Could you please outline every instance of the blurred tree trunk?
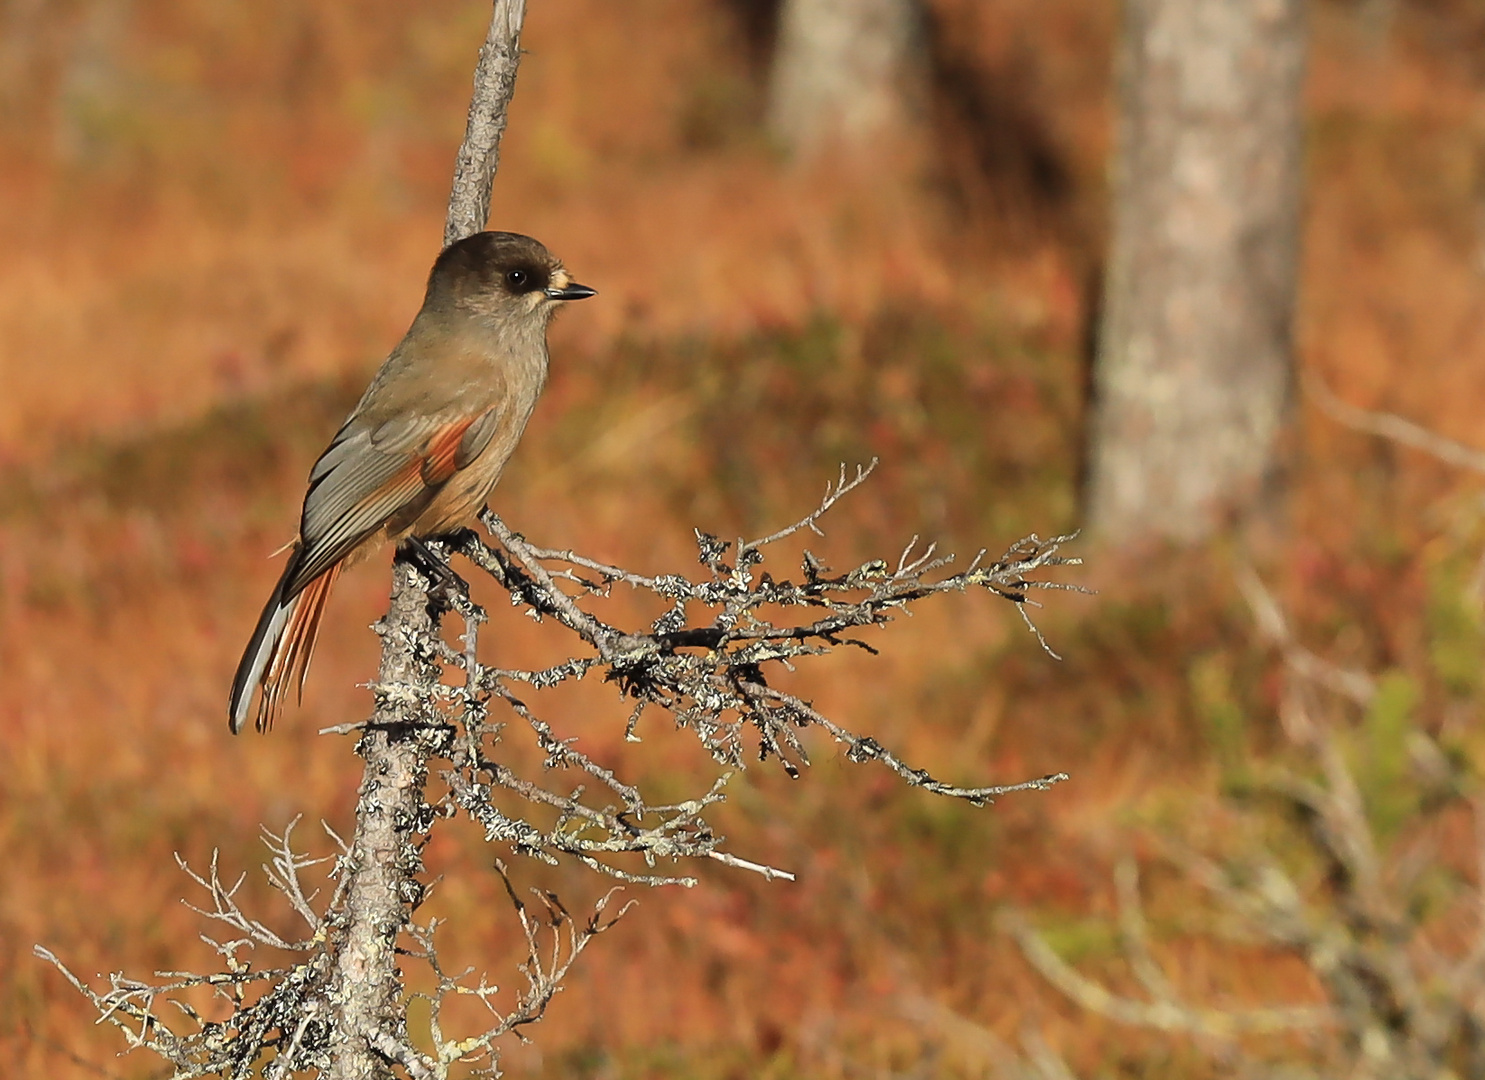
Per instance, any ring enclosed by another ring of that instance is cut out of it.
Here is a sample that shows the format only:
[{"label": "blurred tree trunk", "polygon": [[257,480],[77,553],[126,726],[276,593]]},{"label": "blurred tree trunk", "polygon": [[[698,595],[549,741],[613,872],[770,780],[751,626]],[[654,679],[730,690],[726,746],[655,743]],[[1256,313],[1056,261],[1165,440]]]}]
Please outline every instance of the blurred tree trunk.
[{"label": "blurred tree trunk", "polygon": [[1119,140],[1113,185],[1113,229],[1095,366],[1088,502],[1090,525],[1114,541],[1150,533],[1190,541],[1213,529],[1223,509],[1252,507],[1273,475],[1277,440],[1289,408],[1293,381],[1292,334],[1301,193],[1301,89],[1305,44],[1303,0],[1125,0],[1119,75]]},{"label": "blurred tree trunk", "polygon": [[858,144],[903,115],[920,34],[919,0],[782,0],[769,95],[768,122],[773,134],[794,152],[806,155],[834,141]]}]

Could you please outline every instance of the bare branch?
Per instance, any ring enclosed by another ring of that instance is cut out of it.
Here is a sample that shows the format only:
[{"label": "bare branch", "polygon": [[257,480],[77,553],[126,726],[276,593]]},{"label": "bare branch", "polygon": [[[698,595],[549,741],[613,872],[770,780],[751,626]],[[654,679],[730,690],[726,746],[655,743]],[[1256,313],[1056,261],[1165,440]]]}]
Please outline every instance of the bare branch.
[{"label": "bare branch", "polygon": [[824,533],[817,526],[818,520],[846,495],[864,483],[878,465],[878,459],[874,456],[866,466],[857,466],[854,476],[848,479],[845,464],[841,463],[839,476],[834,485],[828,486],[821,503],[815,510],[798,521],[757,540],[744,542],[740,539],[737,545],[739,561],[743,560],[746,553],[756,551],[765,546],[786,538],[806,528],[816,535],[823,537]]},{"label": "bare branch", "polygon": [[1485,452],[1447,438],[1409,420],[1389,412],[1366,410],[1349,404],[1338,398],[1316,373],[1306,373],[1303,382],[1305,392],[1326,415],[1342,425],[1358,431],[1382,437],[1428,454],[1448,464],[1478,472],[1485,472]]},{"label": "bare branch", "polygon": [[323,922],[311,906],[316,894],[305,895],[299,879],[299,871],[331,861],[329,858],[310,858],[297,855],[291,847],[292,832],[302,815],[291,820],[281,834],[274,834],[266,828],[262,829],[264,841],[271,851],[271,863],[263,868],[269,883],[286,895],[295,911],[305,920],[311,931],[319,931]]},{"label": "bare branch", "polygon": [[760,874],[767,880],[780,880],[795,881],[795,875],[791,872],[785,871],[739,858],[723,852],[714,850],[707,853],[709,858],[729,866],[746,870]]},{"label": "bare branch", "polygon": [[1150,950],[1148,930],[1139,890],[1138,864],[1132,857],[1126,856],[1120,859],[1115,869],[1115,882],[1118,901],[1120,926],[1125,952],[1135,976],[1147,992],[1157,1001],[1174,1002],[1177,996],[1173,986],[1154,960]]},{"label": "bare branch", "polygon": [[520,37],[524,20],[525,0],[495,0],[490,25],[476,68],[465,136],[457,155],[444,236],[445,246],[484,229],[488,220],[493,179],[498,167],[500,145],[507,124],[509,103],[513,95],[520,54]]},{"label": "bare branch", "polygon": [[1214,1009],[1191,1006],[1164,999],[1147,1002],[1118,995],[1071,968],[1022,917],[1007,912],[1002,924],[1017,942],[1029,963],[1046,979],[1080,1007],[1120,1023],[1163,1031],[1230,1039],[1245,1034],[1309,1031],[1336,1023],[1332,1011],[1323,1007],[1301,1006],[1248,1009]]},{"label": "bare branch", "polygon": [[1376,693],[1375,682],[1368,674],[1340,667],[1320,657],[1297,642],[1277,601],[1251,566],[1245,562],[1238,565],[1235,574],[1236,580],[1262,635],[1281,650],[1286,663],[1299,675],[1351,700],[1364,707],[1370,704]]}]

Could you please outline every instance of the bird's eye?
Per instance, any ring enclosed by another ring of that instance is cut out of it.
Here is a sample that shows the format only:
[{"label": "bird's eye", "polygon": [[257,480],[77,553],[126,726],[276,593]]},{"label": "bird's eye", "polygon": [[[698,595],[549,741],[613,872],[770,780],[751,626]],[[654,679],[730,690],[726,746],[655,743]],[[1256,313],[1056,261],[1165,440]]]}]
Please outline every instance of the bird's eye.
[{"label": "bird's eye", "polygon": [[528,279],[528,275],[526,271],[518,269],[508,271],[506,275],[506,279],[509,285],[514,289],[519,289],[526,285]]}]

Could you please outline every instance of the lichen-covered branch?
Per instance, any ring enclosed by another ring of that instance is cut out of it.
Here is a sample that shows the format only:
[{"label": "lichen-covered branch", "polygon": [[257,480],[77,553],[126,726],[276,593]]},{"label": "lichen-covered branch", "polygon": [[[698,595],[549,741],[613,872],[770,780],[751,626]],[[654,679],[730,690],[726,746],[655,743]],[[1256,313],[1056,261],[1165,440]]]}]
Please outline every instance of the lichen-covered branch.
[{"label": "lichen-covered branch", "polygon": [[[293,822],[279,835],[264,832],[271,859],[268,875],[309,925],[309,937],[289,942],[243,912],[235,899],[243,877],[228,885],[221,880],[215,852],[205,875],[195,872],[181,859],[181,868],[206,896],[205,904],[192,907],[210,921],[225,925],[235,936],[221,941],[202,935],[226,967],[214,973],[160,972],[152,984],[112,973],[106,990],[97,992],[72,973],[51,951],[37,945],[35,955],[55,966],[97,1009],[100,1020],[121,1029],[130,1048],[150,1050],[171,1064],[177,1080],[212,1075],[245,1076],[265,1057],[273,1063],[266,1077],[288,1077],[293,1070],[329,1070],[334,1026],[327,990],[334,976],[335,954],[328,946],[327,921],[315,912],[301,882],[301,871],[325,862],[298,855],[292,847]],[[282,966],[256,968],[250,960],[258,947],[289,954]],[[343,893],[337,888],[330,901],[331,910],[339,909]]]},{"label": "lichen-covered branch", "polygon": [[[344,984],[332,941],[341,890],[332,899],[330,913],[323,919],[305,907],[312,935],[289,943],[242,913],[234,898],[242,879],[227,887],[218,877],[215,853],[207,875],[181,867],[208,895],[209,907],[194,909],[243,932],[243,937],[224,942],[205,939],[226,962],[226,970],[218,973],[158,972],[161,982],[147,983],[112,974],[107,991],[94,991],[47,949],[36,947],[37,956],[55,966],[97,1009],[101,1020],[121,1029],[130,1047],[148,1049],[172,1064],[177,1080],[211,1075],[248,1077],[257,1066],[268,1080],[281,1080],[302,1072],[331,1076],[366,1063],[378,1074],[398,1065],[414,1080],[446,1080],[454,1063],[487,1062],[493,1071],[496,1040],[539,1020],[575,960],[593,938],[610,928],[630,908],[627,902],[611,913],[616,889],[604,896],[584,919],[575,919],[553,894],[534,892],[546,916],[533,918],[506,877],[506,889],[527,945],[527,958],[520,968],[527,985],[508,1012],[499,1012],[493,1000],[497,990],[482,978],[471,986],[464,977],[445,972],[433,943],[437,923],[400,925],[390,941],[404,961],[408,955],[427,962],[437,982],[433,992],[410,995],[430,1002],[430,1022],[420,1050],[407,1035],[404,1007],[392,1023],[374,1017],[363,1032],[367,1053],[345,1053]],[[264,835],[272,855],[271,878],[291,896],[307,901],[299,871],[327,861],[303,857],[290,846],[291,824],[282,836]],[[490,1027],[470,1035],[450,1035],[443,1030],[443,1004],[453,996],[476,996],[490,1012]],[[290,966],[253,971],[248,956],[256,946],[308,954],[306,959]],[[220,1001],[230,1017],[224,1022],[209,1018],[224,1008],[198,1009],[187,996],[204,990]],[[177,1032],[183,1021],[193,1030]]]},{"label": "lichen-covered branch", "polygon": [[421,851],[433,822],[433,812],[425,800],[429,758],[445,749],[449,736],[437,723],[437,701],[431,691],[442,671],[423,643],[438,631],[437,608],[429,602],[427,586],[409,564],[399,561],[394,565],[394,586],[389,611],[376,627],[383,641],[376,712],[361,736],[358,751],[367,763],[357,801],[355,832],[340,871],[346,882],[345,902],[327,916],[334,975],[326,996],[336,1004],[330,1075],[335,1080],[366,1080],[386,1074],[387,1045],[408,1046],[397,954],[398,940],[423,896]]},{"label": "lichen-covered branch", "polygon": [[[392,607],[378,627],[384,647],[372,718],[330,730],[356,734],[368,765],[358,801],[356,832],[328,864],[334,886],[322,908],[300,872],[324,862],[295,853],[290,829],[269,839],[268,876],[310,931],[305,940],[286,940],[241,911],[235,899],[240,882],[223,884],[214,858],[206,875],[186,870],[210,900],[195,909],[235,935],[216,947],[228,964],[218,975],[174,975],[154,985],[114,976],[107,991],[95,992],[68,974],[107,1020],[172,1063],[180,1076],[239,1075],[265,1061],[270,1077],[310,1070],[327,1076],[444,1078],[458,1061],[494,1065],[497,1041],[538,1020],[583,948],[606,927],[605,900],[589,918],[576,921],[554,896],[539,894],[545,915],[537,920],[506,881],[527,941],[526,989],[506,1012],[496,1010],[492,987],[447,976],[434,949],[435,926],[414,921],[424,891],[421,852],[429,832],[443,819],[464,816],[510,853],[548,863],[572,860],[623,884],[694,884],[685,862],[704,859],[774,879],[792,879],[790,872],[729,849],[708,820],[734,774],[754,762],[772,762],[794,777],[809,763],[804,737],[813,728],[843,748],[849,761],[882,763],[913,787],[980,805],[1011,792],[1045,789],[1067,778],[1062,773],[1010,783],[960,786],[909,764],[874,738],[855,733],[774,681],[801,663],[843,647],[875,648],[853,634],[884,626],[912,605],[943,593],[982,590],[1024,606],[1031,589],[1070,587],[1032,575],[1078,562],[1059,553],[1067,538],[1026,538],[995,561],[978,556],[956,574],[950,557],[906,549],[893,563],[876,559],[839,573],[805,551],[795,580],[764,569],[772,545],[806,530],[867,475],[869,468],[833,484],[819,509],[765,538],[730,545],[698,532],[699,573],[646,575],[530,544],[489,513],[490,542],[472,535],[430,545],[436,556],[461,551],[505,588],[513,604],[570,630],[574,649],[538,672],[483,664],[478,643],[486,615],[461,589],[433,586],[411,562],[397,562]],[[691,732],[723,769],[704,789],[679,802],[659,802],[594,758],[521,696],[589,677],[616,684],[630,700],[624,731],[634,741],[648,710]],[[434,975],[429,1026],[410,1031],[403,966],[408,954],[425,960]],[[155,1003],[206,986],[228,1000],[225,1024],[186,1008],[187,1025],[161,1020]],[[617,584],[662,598],[670,609],[648,626],[627,628],[607,604]],[[492,1010],[490,1026],[468,1035],[445,1032],[441,1002],[452,995],[475,995]],[[540,771],[525,775],[506,746],[516,737],[529,738],[541,755]],[[254,948],[288,955],[279,966],[254,971],[245,957]],[[442,634],[440,617],[452,611],[464,624],[456,640]]]}]

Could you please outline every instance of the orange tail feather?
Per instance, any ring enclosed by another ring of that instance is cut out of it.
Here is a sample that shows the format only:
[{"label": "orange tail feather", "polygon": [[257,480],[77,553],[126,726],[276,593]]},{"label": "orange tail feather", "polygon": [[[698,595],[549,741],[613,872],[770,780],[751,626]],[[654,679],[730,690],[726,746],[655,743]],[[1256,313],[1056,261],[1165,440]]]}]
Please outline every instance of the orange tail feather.
[{"label": "orange tail feather", "polygon": [[259,732],[271,729],[285,690],[290,685],[296,685],[300,701],[308,669],[317,640],[320,625],[327,600],[341,569],[341,564],[337,563],[307,585],[295,599],[293,609],[283,633],[274,649],[271,661],[262,681],[262,695],[256,723]]}]

